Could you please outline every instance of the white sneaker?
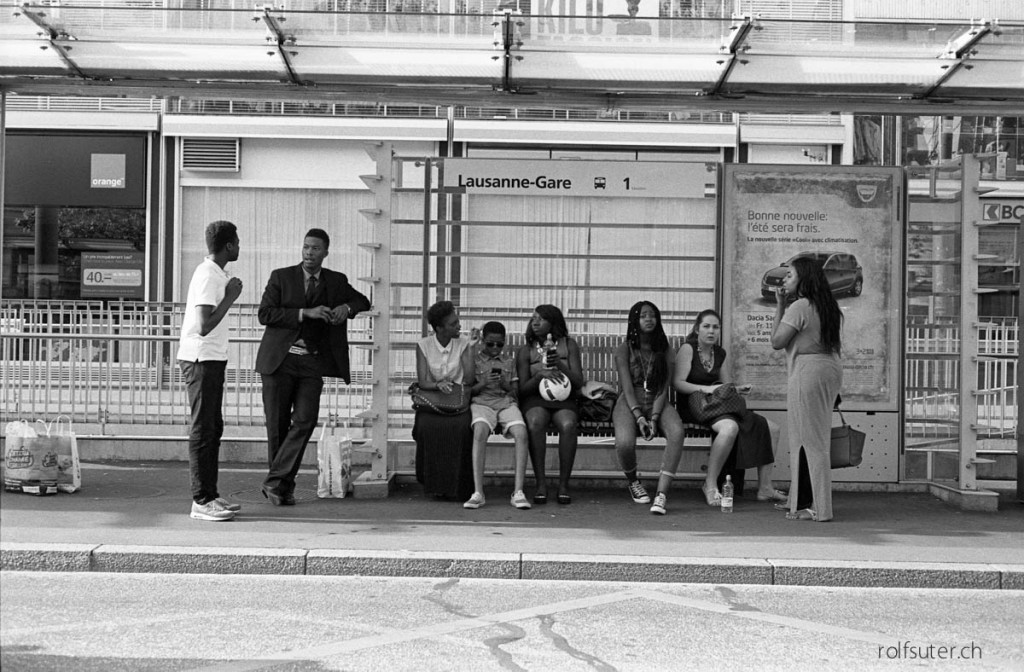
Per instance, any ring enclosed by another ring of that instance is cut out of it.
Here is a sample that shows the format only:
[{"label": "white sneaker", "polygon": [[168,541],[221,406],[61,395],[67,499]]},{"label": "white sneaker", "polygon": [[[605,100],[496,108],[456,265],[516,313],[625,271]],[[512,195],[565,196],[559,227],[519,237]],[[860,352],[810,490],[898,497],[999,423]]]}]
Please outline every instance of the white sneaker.
[{"label": "white sneaker", "polygon": [[628,489],[634,502],[638,504],[646,504],[651,502],[649,495],[639,480],[629,482]]},{"label": "white sneaker", "polygon": [[193,501],[190,516],[193,519],[217,522],[231,520],[235,516],[234,512],[226,509],[215,500],[211,500],[205,504],[199,504]]},{"label": "white sneaker", "polygon": [[658,493],[655,498],[650,510],[651,513],[659,515],[666,515],[666,502],[667,498],[664,493]]},{"label": "white sneaker", "polygon": [[214,500],[219,504],[225,509],[232,512],[237,512],[241,510],[242,506],[239,504],[231,502],[222,497],[219,497]]},{"label": "white sneaker", "polygon": [[468,500],[463,504],[464,508],[469,509],[475,509],[479,508],[485,504],[485,499],[482,493],[478,492],[474,492],[469,500]]},{"label": "white sneaker", "polygon": [[512,494],[510,502],[512,506],[518,509],[530,509],[531,505],[522,490],[517,490]]}]

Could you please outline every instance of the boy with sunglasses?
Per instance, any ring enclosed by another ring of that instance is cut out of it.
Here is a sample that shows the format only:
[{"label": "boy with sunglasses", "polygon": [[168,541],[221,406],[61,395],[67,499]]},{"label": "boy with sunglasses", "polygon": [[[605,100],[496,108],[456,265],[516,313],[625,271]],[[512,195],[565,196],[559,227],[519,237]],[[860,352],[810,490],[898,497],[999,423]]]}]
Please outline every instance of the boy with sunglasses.
[{"label": "boy with sunglasses", "polygon": [[484,453],[489,436],[499,423],[505,436],[513,438],[515,443],[515,466],[514,489],[510,504],[519,509],[530,509],[531,505],[523,492],[528,452],[528,437],[526,425],[517,403],[518,383],[514,358],[505,356],[506,329],[502,323],[493,321],[484,324],[475,360],[476,382],[471,389],[472,395],[471,411],[473,434],[472,461],[475,493],[464,504],[464,508],[475,509],[486,504],[483,492],[484,466]]}]

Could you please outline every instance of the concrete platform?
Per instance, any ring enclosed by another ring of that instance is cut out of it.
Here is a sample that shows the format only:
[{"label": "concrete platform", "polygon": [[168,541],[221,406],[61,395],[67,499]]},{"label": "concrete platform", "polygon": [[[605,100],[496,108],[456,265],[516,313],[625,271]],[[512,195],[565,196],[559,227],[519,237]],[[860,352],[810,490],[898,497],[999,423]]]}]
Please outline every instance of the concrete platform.
[{"label": "concrete platform", "polygon": [[476,510],[425,497],[417,483],[397,482],[389,499],[317,499],[313,471],[301,472],[296,507],[272,507],[258,492],[263,470],[247,465],[222,466],[221,494],[244,505],[234,521],[215,523],[190,520],[187,464],[123,462],[84,464],[82,492],[43,497],[4,492],[0,497],[0,570],[410,576],[787,585],[1024,589],[1024,507],[1005,492],[997,512],[962,511],[927,493],[836,491],[834,522],[789,521],[769,504],[739,497],[732,515],[707,507],[694,483],[678,483],[668,499],[668,516],[650,515],[647,506],[633,504],[624,487],[574,490],[572,505],[549,504],[522,511],[510,507],[506,484],[487,488],[488,505]]}]

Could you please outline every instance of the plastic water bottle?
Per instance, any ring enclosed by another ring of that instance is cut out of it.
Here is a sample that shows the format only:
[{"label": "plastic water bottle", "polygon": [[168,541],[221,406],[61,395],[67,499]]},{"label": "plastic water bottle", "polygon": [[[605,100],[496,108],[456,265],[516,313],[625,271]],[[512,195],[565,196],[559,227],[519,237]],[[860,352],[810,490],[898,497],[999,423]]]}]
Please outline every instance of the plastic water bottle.
[{"label": "plastic water bottle", "polygon": [[730,475],[728,475],[722,489],[721,506],[721,513],[733,513],[734,487]]},{"label": "plastic water bottle", "polygon": [[551,353],[557,353],[557,347],[550,333],[548,333],[543,346],[545,355],[545,368],[555,368],[547,362],[551,358]]}]

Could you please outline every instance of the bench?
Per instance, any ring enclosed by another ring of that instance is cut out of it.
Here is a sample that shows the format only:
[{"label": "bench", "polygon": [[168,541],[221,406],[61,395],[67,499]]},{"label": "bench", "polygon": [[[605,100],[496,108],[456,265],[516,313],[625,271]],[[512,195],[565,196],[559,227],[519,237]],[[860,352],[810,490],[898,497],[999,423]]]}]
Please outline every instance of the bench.
[{"label": "bench", "polygon": [[[572,477],[593,480],[605,480],[618,485],[623,477],[614,450],[614,424],[610,421],[600,422],[580,420],[578,424],[579,447]],[[618,373],[614,360],[614,352],[625,336],[618,335],[582,333],[572,335],[580,347],[582,368],[586,380],[607,383],[618,388]],[[685,436],[682,460],[676,473],[676,480],[703,480],[706,472],[711,442],[713,435],[709,426],[693,423],[684,423]],[[495,434],[489,443],[486,471],[488,477],[510,478],[513,462],[513,445],[511,440]],[[638,468],[645,481],[659,472],[664,446],[664,438],[660,437],[650,442],[641,440],[637,444]],[[413,412],[405,394],[405,401],[392,416],[398,426],[411,427]],[[401,474],[410,474],[413,466],[411,445],[398,458],[396,467]],[[523,333],[510,330],[506,338],[506,352],[515,353],[524,343]],[[550,440],[547,454],[549,474],[557,472],[557,450],[552,450],[553,444]],[[392,378],[393,389],[402,393],[414,379],[406,376]],[[670,347],[678,348],[680,337],[670,337]],[[415,346],[409,342],[404,349],[412,350]],[[551,427],[549,439],[557,435]],[[400,440],[400,444],[406,444],[406,440]]]},{"label": "bench", "polygon": [[[619,376],[615,361],[615,350],[621,343],[624,337],[601,335],[583,335],[574,337],[580,348],[582,366],[586,380],[607,383],[619,388]],[[614,425],[610,420],[602,422],[581,419],[578,424],[578,432],[580,436],[588,436],[601,437],[614,436]],[[691,443],[691,439],[696,441],[697,445],[709,445],[712,434],[710,427],[701,424],[684,422],[687,443]],[[675,392],[671,389],[668,403],[675,404]],[[707,439],[704,443],[695,440],[699,439]]]},{"label": "bench", "polygon": [[[621,479],[622,475],[617,465],[613,447],[614,425],[612,421],[594,421],[580,419],[577,426],[580,442],[577,454],[577,467],[573,471],[573,477]],[[585,380],[606,383],[618,388],[619,377],[614,358],[616,349],[623,340],[623,336],[596,334],[581,334],[573,336],[580,348],[581,362]],[[676,479],[703,480],[713,434],[709,426],[684,422],[685,437],[684,446],[684,456],[676,475]],[[660,438],[650,442],[640,440],[637,445],[638,463],[643,474],[650,475],[657,472],[661,457],[664,446],[664,439]],[[508,352],[514,352],[523,345],[523,335],[509,333],[507,339]],[[611,452],[602,459],[595,455],[590,455],[596,448]],[[674,403],[674,391],[670,391],[670,403]],[[557,436],[552,427],[549,432],[549,437]]]}]

